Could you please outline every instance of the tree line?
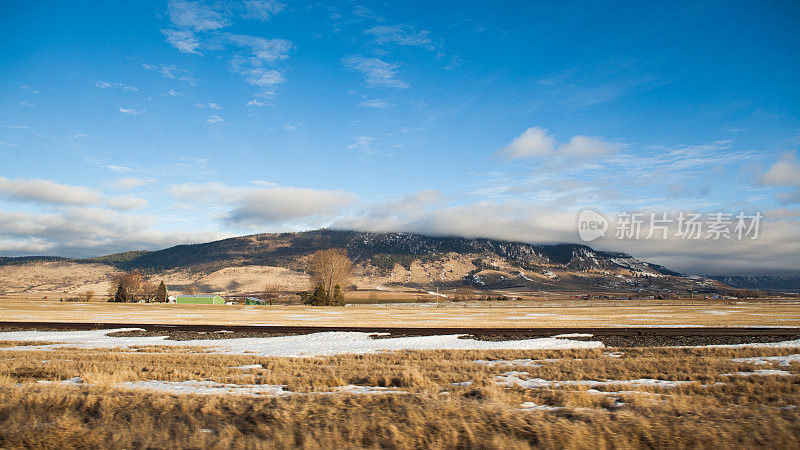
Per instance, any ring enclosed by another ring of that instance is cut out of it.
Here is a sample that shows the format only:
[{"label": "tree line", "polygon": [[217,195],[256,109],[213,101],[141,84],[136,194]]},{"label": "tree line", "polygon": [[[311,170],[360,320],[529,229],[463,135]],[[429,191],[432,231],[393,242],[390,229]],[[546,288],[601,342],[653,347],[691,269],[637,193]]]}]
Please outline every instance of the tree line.
[{"label": "tree line", "polygon": [[118,274],[112,277],[112,284],[108,293],[110,298],[108,302],[136,302],[140,301],[149,302],[167,302],[167,289],[165,284],[162,280],[159,285],[147,281],[139,270],[132,270],[134,271]]},{"label": "tree line", "polygon": [[[348,258],[346,250],[339,248],[320,250],[311,255],[308,260],[307,268],[312,280],[313,290],[299,293],[302,302],[309,305],[318,306],[343,306],[345,302],[345,291],[349,285],[353,267],[352,261]],[[167,289],[163,280],[158,284],[148,282],[140,270],[133,271],[114,275],[108,294],[110,302],[167,302]],[[269,297],[270,303],[277,298],[277,294]],[[192,289],[191,285],[186,293]]]}]

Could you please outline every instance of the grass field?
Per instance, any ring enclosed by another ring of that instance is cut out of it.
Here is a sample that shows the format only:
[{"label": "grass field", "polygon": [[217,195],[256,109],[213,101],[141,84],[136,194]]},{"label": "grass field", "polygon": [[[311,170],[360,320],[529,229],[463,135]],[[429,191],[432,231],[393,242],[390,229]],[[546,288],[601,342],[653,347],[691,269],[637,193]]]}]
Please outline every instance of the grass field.
[{"label": "grass field", "polygon": [[694,326],[800,326],[800,303],[783,303],[745,302],[729,303],[706,301],[683,302],[660,300],[581,303],[569,301],[437,303],[362,305],[339,307],[209,305],[86,303],[10,300],[0,301],[0,317],[7,321],[48,321],[181,324],[232,324],[355,326],[464,327],[589,327],[689,325]]},{"label": "grass field", "polygon": [[709,448],[797,448],[800,434],[800,357],[797,349],[737,348],[540,350],[536,351],[414,351],[315,358],[271,358],[190,353],[189,349],[149,347],[133,351],[85,350],[16,351],[2,350],[3,363],[0,367],[0,447],[55,447],[333,448],[374,447],[387,448]]},{"label": "grass field", "polygon": [[[0,343],[0,448],[33,447],[64,448],[547,448],[800,448],[800,348],[739,347],[735,348],[585,348],[523,347],[525,341],[487,342],[441,337],[353,340],[356,333],[325,334],[261,339],[259,346],[244,338],[197,341],[163,341],[145,336],[102,338],[103,331],[75,332],[85,337],[55,347],[34,338],[62,334],[2,333]],[[707,325],[712,326],[800,326],[800,304],[754,302],[677,304],[669,301],[569,303],[565,301],[364,305],[341,307],[127,304],[4,300],[0,305],[0,314],[6,321],[48,321],[306,325],[532,327]],[[426,348],[474,348],[470,350],[423,350],[427,338],[450,346]],[[592,343],[561,339],[565,347]],[[275,353],[281,345],[294,350]]]}]

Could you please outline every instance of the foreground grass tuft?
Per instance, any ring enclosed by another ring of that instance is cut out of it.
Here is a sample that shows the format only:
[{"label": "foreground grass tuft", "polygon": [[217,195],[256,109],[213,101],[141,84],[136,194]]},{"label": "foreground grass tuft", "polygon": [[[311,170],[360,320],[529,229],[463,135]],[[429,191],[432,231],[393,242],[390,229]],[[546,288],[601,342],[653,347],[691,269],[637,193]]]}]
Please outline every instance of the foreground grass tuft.
[{"label": "foreground grass tuft", "polygon": [[[663,348],[617,349],[621,357],[609,357],[610,349],[517,351],[414,351],[319,358],[270,358],[186,353],[183,348],[140,351],[58,349],[49,351],[0,350],[4,364],[0,366],[0,447],[97,448],[122,447],[128,448],[169,447],[214,448],[248,447],[267,448],[655,448],[742,447],[797,448],[800,431],[800,366],[755,365],[730,361],[734,358],[796,354],[799,349],[667,349]],[[284,397],[256,397],[236,395],[184,395],[120,388],[116,383],[145,380],[177,381],[203,380],[240,385],[281,385],[295,394]],[[574,384],[528,388],[499,386],[495,377],[513,370],[521,380],[538,378],[551,381],[656,379],[694,382],[664,388],[635,384],[596,385]],[[337,393],[336,387],[348,385],[388,387],[406,394],[369,394]],[[791,376],[732,376],[724,374],[779,367]],[[473,361],[535,359],[536,364],[486,366]],[[242,370],[235,367],[260,363],[263,369]],[[522,404],[550,407],[522,409]],[[80,382],[62,383],[79,376]]]}]

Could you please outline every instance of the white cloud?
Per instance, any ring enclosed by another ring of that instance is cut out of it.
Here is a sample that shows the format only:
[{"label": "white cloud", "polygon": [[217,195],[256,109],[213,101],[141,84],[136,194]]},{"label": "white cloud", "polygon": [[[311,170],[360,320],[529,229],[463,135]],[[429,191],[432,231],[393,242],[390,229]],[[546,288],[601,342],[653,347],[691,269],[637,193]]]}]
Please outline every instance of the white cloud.
[{"label": "white cloud", "polygon": [[172,65],[167,66],[162,64],[156,65],[146,64],[142,64],[143,68],[156,72],[165,78],[172,79],[176,79],[191,86],[195,86],[197,81],[191,74],[190,72]]},{"label": "white cloud", "polygon": [[214,232],[192,233],[166,233],[151,229],[152,218],[148,216],[127,214],[107,209],[91,208],[76,208],[72,207],[56,213],[44,214],[0,211],[0,254],[47,254],[74,257],[86,257],[138,249],[155,250],[178,244],[205,242],[231,236],[227,234]]},{"label": "white cloud", "polygon": [[[423,191],[411,195],[369,206],[356,214],[341,217],[332,223],[334,228],[387,232],[413,232],[437,236],[481,237],[542,244],[579,241],[576,228],[578,210],[571,210],[562,206],[546,207],[535,202],[518,200],[482,201],[460,205],[446,205],[437,191]],[[671,269],[688,273],[722,274],[729,273],[768,273],[781,271],[800,270],[800,232],[795,218],[785,219],[780,218],[798,214],[796,210],[778,212],[763,221],[758,240],[746,238],[742,240],[684,239],[670,235],[668,239],[644,239],[648,232],[644,226],[641,240],[619,240],[614,238],[616,227],[613,214],[605,214],[611,221],[607,236],[591,243],[595,249],[625,252],[644,260],[664,265]]]},{"label": "white cloud", "polygon": [[119,112],[130,115],[137,116],[141,114],[141,111],[136,110],[132,108],[123,107],[119,107]]},{"label": "white cloud", "polygon": [[358,198],[355,194],[337,190],[324,190],[290,187],[275,187],[274,183],[259,180],[251,182],[252,186],[230,186],[220,182],[198,183],[187,183],[170,186],[169,191],[173,198],[186,204],[196,204],[205,207],[223,207],[228,209],[221,217],[230,224],[248,227],[264,224],[286,224],[293,221],[316,220],[332,217],[346,207],[355,204]]},{"label": "white cloud", "polygon": [[347,149],[354,150],[364,155],[374,154],[378,151],[372,148],[372,143],[375,139],[373,137],[363,136],[355,137],[355,142],[349,145]]},{"label": "white cloud", "polygon": [[576,240],[574,228],[575,217],[573,213],[537,207],[527,202],[512,201],[498,202],[485,201],[457,206],[448,206],[441,203],[442,197],[437,191],[427,190],[381,204],[373,205],[356,215],[340,219],[335,222],[333,227],[384,232],[403,231],[438,236],[450,236],[481,237],[529,242],[568,242]]},{"label": "white cloud", "polygon": [[114,164],[110,162],[96,159],[90,156],[87,156],[83,159],[88,163],[94,165],[98,167],[110,170],[115,172],[122,173],[130,173],[137,172],[137,169],[131,167]]},{"label": "white cloud", "polygon": [[156,179],[148,177],[123,177],[113,181],[111,184],[114,189],[123,191],[132,189],[149,184],[156,182]]},{"label": "white cloud", "polygon": [[246,0],[242,2],[244,9],[243,18],[263,21],[267,21],[274,15],[285,9],[285,4],[272,0]]},{"label": "white cloud", "polygon": [[0,196],[12,201],[70,205],[84,205],[97,202],[101,198],[100,194],[85,187],[60,184],[49,180],[17,178],[13,180],[0,176]]},{"label": "white cloud", "polygon": [[166,37],[167,42],[183,53],[198,54],[202,54],[197,49],[200,45],[200,43],[196,36],[191,31],[181,30],[171,30],[161,30]]},{"label": "white cloud", "polygon": [[288,52],[292,49],[293,45],[291,42],[283,39],[267,39],[260,37],[227,33],[224,36],[230,44],[249,50],[247,57],[248,62],[253,65],[259,66],[265,63],[271,63],[288,58]]},{"label": "white cloud", "polygon": [[247,82],[255,86],[267,88],[274,86],[283,82],[285,77],[277,70],[257,68],[245,70],[239,72],[243,75],[245,75]]},{"label": "white cloud", "polygon": [[148,201],[143,198],[132,196],[122,196],[110,198],[107,202],[107,206],[115,210],[125,211],[141,209],[148,205]]},{"label": "white cloud", "polygon": [[264,102],[262,102],[256,99],[251,99],[253,100],[248,101],[246,105],[247,106],[249,107],[250,106],[262,107],[266,105],[266,103]]},{"label": "white cloud", "polygon": [[362,210],[351,216],[339,219],[336,223],[339,227],[348,224],[355,229],[365,229],[373,231],[403,231],[405,226],[419,220],[433,211],[432,207],[443,206],[444,196],[439,190],[427,189],[369,205]]},{"label": "white cloud", "polygon": [[224,119],[221,117],[217,115],[212,115],[205,121],[210,124],[214,124],[224,122]]},{"label": "white cloud", "polygon": [[557,146],[556,141],[548,130],[538,127],[533,127],[528,129],[497,153],[501,157],[507,161],[537,157],[559,156],[586,159],[596,158],[616,152],[622,146],[605,141],[600,138],[580,135],[574,136],[565,144]]},{"label": "white cloud", "polygon": [[386,109],[394,107],[395,105],[386,101],[378,99],[373,99],[371,100],[366,100],[359,103],[359,106],[367,108],[380,109]]},{"label": "white cloud", "polygon": [[778,202],[785,205],[792,204],[800,203],[800,189],[788,192],[783,192],[776,194],[776,198]]},{"label": "white cloud", "polygon": [[89,136],[90,135],[83,133],[79,133],[77,134],[73,134],[68,136],[71,138],[76,138],[74,139],[85,138]]},{"label": "white cloud", "polygon": [[417,31],[414,27],[403,25],[389,26],[381,25],[365,31],[365,33],[372,35],[376,43],[383,44],[389,44],[411,46],[417,46],[427,48],[433,50],[431,43],[430,32],[426,30]]},{"label": "white cloud", "polygon": [[267,39],[259,37],[228,33],[224,35],[227,43],[239,48],[235,53],[231,61],[231,70],[243,76],[248,83],[266,90],[263,94],[265,96],[272,95],[271,88],[284,82],[283,74],[279,71],[265,66],[272,66],[278,61],[288,58],[288,52],[294,46],[291,42],[281,39]]},{"label": "white cloud", "polygon": [[222,110],[223,108],[219,105],[215,103],[196,103],[196,108],[200,109],[209,108],[209,109]]},{"label": "white cloud", "polygon": [[379,59],[361,56],[350,56],[342,60],[344,66],[350,68],[354,69],[362,73],[367,84],[373,87],[400,88],[409,88],[408,84],[396,78],[399,66],[396,64],[386,62]]},{"label": "white cloud", "polygon": [[358,199],[354,194],[341,191],[331,191],[289,187],[275,187],[277,188],[258,189],[251,191],[238,201],[226,218],[229,222],[241,225],[275,224],[286,223],[291,221],[332,216],[346,207],[353,205]]},{"label": "white cloud", "polygon": [[277,185],[276,183],[264,180],[252,180],[249,182],[255,186],[262,188],[272,187],[276,187]]},{"label": "white cloud", "polygon": [[175,26],[183,28],[191,29],[195,31],[203,31],[214,30],[225,27],[231,24],[230,20],[217,11],[199,1],[196,2],[184,0],[170,0],[168,4],[168,12],[170,19]]},{"label": "white cloud", "polygon": [[595,158],[613,153],[621,147],[617,144],[611,143],[604,141],[597,137],[583,136],[578,135],[572,137],[569,141],[558,148],[557,153],[569,156],[573,156],[583,158]]},{"label": "white cloud", "polygon": [[760,178],[761,183],[765,185],[784,186],[800,186],[800,164],[796,154],[790,153],[785,153],[779,161],[773,164]]},{"label": "white cloud", "polygon": [[371,9],[363,5],[356,5],[353,10],[353,14],[359,17],[367,19],[377,19],[378,21],[382,21],[382,18],[378,17]]},{"label": "white cloud", "polygon": [[93,84],[97,87],[105,89],[119,89],[125,91],[139,91],[136,87],[122,83],[114,82],[98,81]]},{"label": "white cloud", "polygon": [[771,210],[764,211],[764,217],[768,219],[783,219],[800,218],[800,208],[779,208]]},{"label": "white cloud", "polygon": [[236,187],[232,187],[220,182],[208,182],[206,183],[185,183],[170,186],[169,191],[172,197],[183,202],[198,203],[207,204],[233,201],[240,198],[248,192],[248,188]]},{"label": "white cloud", "polygon": [[498,154],[506,160],[523,159],[538,156],[545,156],[553,153],[555,146],[555,140],[546,129],[538,127],[528,128],[523,134],[522,134],[501,150]]},{"label": "white cloud", "polygon": [[243,76],[248,83],[263,88],[270,88],[283,82],[283,76],[277,69],[264,67],[286,58],[293,45],[290,41],[283,39],[267,39],[263,37],[223,32],[218,31],[233,24],[232,17],[238,13],[242,18],[265,21],[285,8],[285,4],[272,0],[219,1],[208,5],[204,3],[185,0],[170,0],[168,8],[170,19],[176,29],[162,30],[168,42],[182,52],[199,54],[198,48],[214,50],[232,49],[233,53],[230,63],[231,70]]}]

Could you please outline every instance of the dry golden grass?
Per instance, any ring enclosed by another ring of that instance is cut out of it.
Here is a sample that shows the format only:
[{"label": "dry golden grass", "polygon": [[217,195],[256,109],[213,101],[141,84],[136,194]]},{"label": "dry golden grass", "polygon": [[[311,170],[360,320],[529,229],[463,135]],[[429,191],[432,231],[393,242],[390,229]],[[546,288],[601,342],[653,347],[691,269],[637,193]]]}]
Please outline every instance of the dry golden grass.
[{"label": "dry golden grass", "polygon": [[[137,352],[65,349],[46,351],[0,351],[0,447],[75,447],[346,448],[639,448],[745,447],[798,448],[800,420],[800,390],[800,365],[778,368],[792,372],[794,376],[728,376],[722,374],[768,367],[730,361],[739,357],[797,354],[798,349],[658,348],[622,349],[622,358],[608,357],[609,349],[514,351],[409,351],[363,355],[344,355],[322,358],[274,358],[187,353],[186,349],[161,347]],[[283,385],[291,392],[304,393],[283,398],[179,395],[116,388],[115,383],[139,380],[211,380],[222,383]],[[647,378],[698,382],[667,389],[648,386],[602,386],[594,388],[610,394],[599,394],[582,385],[528,389],[498,387],[495,376],[511,370],[529,372],[524,378],[555,380],[627,380]],[[348,384],[392,387],[412,395],[312,394]],[[539,366],[489,366],[473,363],[477,360],[513,359],[555,359]],[[564,408],[557,411],[522,411],[520,405],[525,402]],[[36,381],[55,381],[80,376],[90,385],[43,384]],[[248,364],[262,364],[263,369],[245,371],[233,367]],[[453,384],[471,380],[469,387]]]},{"label": "dry golden grass", "polygon": [[528,302],[456,303],[371,306],[364,305],[344,307],[269,306],[147,304],[84,303],[7,300],[0,302],[0,316],[9,321],[44,321],[187,324],[191,323],[241,325],[249,324],[343,326],[452,327],[557,327],[636,326],[681,325],[710,326],[800,326],[800,303],[769,303],[755,302],[731,304],[721,302],[699,301],[676,305],[676,301],[648,301],[585,304],[556,301]]}]

